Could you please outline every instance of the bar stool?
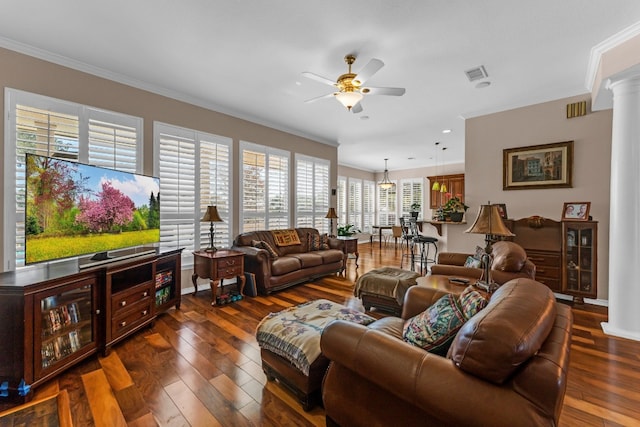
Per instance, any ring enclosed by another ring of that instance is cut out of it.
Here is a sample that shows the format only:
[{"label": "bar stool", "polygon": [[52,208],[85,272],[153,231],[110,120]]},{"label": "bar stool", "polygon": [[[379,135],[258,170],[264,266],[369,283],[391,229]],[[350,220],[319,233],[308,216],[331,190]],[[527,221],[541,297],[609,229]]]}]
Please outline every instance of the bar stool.
[{"label": "bar stool", "polygon": [[406,218],[400,216],[399,221],[400,221],[401,235],[401,249],[402,251],[400,267],[402,269],[405,257],[406,257],[411,265],[411,271],[416,271],[413,265],[414,255],[414,245],[413,236],[410,231],[408,222]]},{"label": "bar stool", "polygon": [[[412,236],[412,241],[420,247],[420,273],[424,275],[428,270],[428,263],[436,263],[438,248],[437,246],[438,240],[437,238],[420,234],[417,226],[417,222],[415,218],[409,218],[409,229]],[[414,251],[412,249],[412,272],[414,268],[415,258]],[[431,247],[435,248],[433,256],[430,256]]]}]

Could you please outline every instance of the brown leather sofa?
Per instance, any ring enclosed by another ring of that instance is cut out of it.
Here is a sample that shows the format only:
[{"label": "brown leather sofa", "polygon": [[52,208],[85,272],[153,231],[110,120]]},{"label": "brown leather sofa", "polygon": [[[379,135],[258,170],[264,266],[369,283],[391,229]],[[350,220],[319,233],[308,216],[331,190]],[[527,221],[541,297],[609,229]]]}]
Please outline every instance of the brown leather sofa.
[{"label": "brown leather sofa", "polygon": [[[301,244],[288,246],[277,246],[276,242],[271,231],[267,230],[242,233],[235,238],[232,249],[245,253],[244,263],[245,271],[255,274],[256,286],[258,291],[262,294],[267,294],[290,286],[308,281],[322,276],[341,271],[346,260],[346,256],[342,249],[344,242],[335,238],[328,238],[329,249],[310,251],[309,246],[309,235],[319,236],[318,230],[311,228],[295,228]],[[267,250],[251,246],[253,241],[262,241],[268,243],[277,253],[276,257],[270,255]]]},{"label": "brown leather sofa", "polygon": [[492,295],[488,305],[464,324],[454,339],[446,358],[436,355],[402,341],[402,328],[405,320],[424,310],[443,294],[439,291],[417,285],[411,288],[406,296],[401,317],[383,317],[367,327],[342,321],[334,321],[325,328],[321,338],[321,351],[331,362],[324,379],[322,395],[328,426],[489,426],[557,426],[566,388],[573,317],[569,307],[556,302],[551,290],[539,282],[520,278],[506,283]]},{"label": "brown leather sofa", "polygon": [[[508,241],[499,241],[492,245],[492,252],[491,277],[493,281],[501,285],[515,278],[526,278],[535,279],[536,266],[527,257],[526,251],[522,247],[516,243]],[[464,267],[465,262],[471,254],[448,252],[442,252],[438,254],[437,263],[432,265],[430,270],[432,275],[445,275],[465,278],[480,279],[484,272],[483,268]]]}]

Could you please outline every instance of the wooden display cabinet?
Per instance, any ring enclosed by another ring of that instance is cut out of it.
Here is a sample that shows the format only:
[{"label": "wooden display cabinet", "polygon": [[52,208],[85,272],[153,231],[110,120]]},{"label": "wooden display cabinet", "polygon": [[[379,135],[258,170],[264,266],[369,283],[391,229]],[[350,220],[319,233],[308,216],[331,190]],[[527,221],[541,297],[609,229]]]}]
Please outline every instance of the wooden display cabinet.
[{"label": "wooden display cabinet", "polygon": [[597,221],[563,221],[563,286],[562,293],[574,296],[574,302],[583,302],[583,298],[597,298]]}]

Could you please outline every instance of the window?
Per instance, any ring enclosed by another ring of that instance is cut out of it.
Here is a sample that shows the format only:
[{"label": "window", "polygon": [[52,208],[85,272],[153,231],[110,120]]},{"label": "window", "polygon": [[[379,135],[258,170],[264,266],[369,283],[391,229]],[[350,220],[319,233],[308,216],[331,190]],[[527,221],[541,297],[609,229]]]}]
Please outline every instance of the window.
[{"label": "window", "polygon": [[338,214],[337,224],[342,225],[347,224],[347,177],[338,176],[337,195],[337,216]]},{"label": "window", "polygon": [[397,186],[395,182],[393,187],[389,189],[383,189],[378,186],[378,211],[379,221],[378,225],[385,226],[390,226],[395,225],[397,221],[396,200],[396,192]]},{"label": "window", "polygon": [[295,196],[296,202],[296,226],[316,228],[321,233],[328,233],[328,220],[325,218],[329,207],[329,172],[330,162],[326,160],[297,154],[295,155],[296,167],[296,191]]},{"label": "window", "polygon": [[400,184],[401,190],[401,216],[409,216],[411,211],[411,205],[414,203],[418,203],[421,207],[419,211],[418,219],[421,219],[422,215],[423,195],[423,183],[422,179],[418,178],[416,179],[402,180]]},{"label": "window", "polygon": [[362,229],[372,233],[373,229],[372,228],[375,223],[375,182],[371,181],[363,180],[363,227]]},{"label": "window", "polygon": [[5,266],[8,271],[25,265],[24,255],[25,245],[24,203],[25,191],[25,152],[67,159],[104,167],[132,172],[142,173],[142,118],[112,112],[44,96],[7,88],[5,92],[5,110],[8,112],[5,127],[8,137],[5,141],[5,183],[16,182],[15,187],[5,189],[4,259],[8,261]]},{"label": "window", "polygon": [[154,126],[155,170],[160,179],[161,208],[160,229],[161,247],[172,248],[185,248],[183,254],[185,262],[190,263],[192,259],[191,251],[209,246],[210,223],[200,222],[208,205],[215,205],[223,222],[214,224],[214,246],[228,247],[231,243],[231,169],[232,139],[156,122]]},{"label": "window", "polygon": [[241,192],[240,210],[241,232],[271,229],[278,229],[289,228],[289,152],[247,142],[241,140],[241,162],[242,170],[240,178]]},{"label": "window", "polygon": [[362,180],[359,179],[349,178],[348,183],[348,195],[347,197],[348,201],[347,205],[348,211],[348,218],[347,223],[354,225],[356,229],[361,230],[363,229],[362,216]]}]

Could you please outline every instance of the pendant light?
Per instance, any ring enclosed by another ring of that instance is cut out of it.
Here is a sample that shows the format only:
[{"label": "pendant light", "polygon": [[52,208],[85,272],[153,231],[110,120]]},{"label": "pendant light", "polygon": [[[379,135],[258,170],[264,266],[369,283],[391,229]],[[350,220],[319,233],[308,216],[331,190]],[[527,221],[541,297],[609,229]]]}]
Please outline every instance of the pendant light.
[{"label": "pendant light", "polygon": [[444,158],[444,153],[447,148],[448,147],[443,147],[442,149],[443,153],[442,158],[443,168],[442,173],[443,171],[442,178],[443,176],[443,181],[440,185],[440,192],[442,193],[446,193],[447,191],[447,187],[445,183],[444,182],[444,163],[445,165]]},{"label": "pendant light", "polygon": [[436,174],[434,183],[432,185],[432,191],[439,191],[440,189],[440,184],[438,181],[438,151],[437,149],[440,142],[435,142],[436,148],[435,161],[436,165]]},{"label": "pendant light", "polygon": [[387,164],[388,158],[385,158],[385,168],[382,181],[378,184],[381,189],[389,190],[390,189],[394,186],[393,182],[390,181],[388,174]]}]

